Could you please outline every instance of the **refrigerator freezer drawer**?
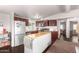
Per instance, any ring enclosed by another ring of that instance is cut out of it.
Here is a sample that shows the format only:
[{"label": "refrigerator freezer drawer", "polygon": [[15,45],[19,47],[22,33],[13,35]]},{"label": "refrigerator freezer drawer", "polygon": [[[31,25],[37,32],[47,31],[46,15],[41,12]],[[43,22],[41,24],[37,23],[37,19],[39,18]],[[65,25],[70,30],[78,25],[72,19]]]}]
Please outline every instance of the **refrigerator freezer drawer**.
[{"label": "refrigerator freezer drawer", "polygon": [[24,35],[15,35],[15,46],[22,45],[23,43]]}]

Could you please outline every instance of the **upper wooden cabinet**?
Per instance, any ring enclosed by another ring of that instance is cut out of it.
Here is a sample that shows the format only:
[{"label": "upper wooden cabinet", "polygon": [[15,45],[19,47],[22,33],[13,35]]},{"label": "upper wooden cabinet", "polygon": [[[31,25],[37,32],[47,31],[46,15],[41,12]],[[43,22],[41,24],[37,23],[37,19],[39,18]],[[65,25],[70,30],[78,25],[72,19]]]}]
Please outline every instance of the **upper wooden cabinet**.
[{"label": "upper wooden cabinet", "polygon": [[26,23],[26,26],[28,26],[29,22],[28,23],[28,19],[24,19]]},{"label": "upper wooden cabinet", "polygon": [[41,27],[43,23],[43,21],[36,21],[36,26]]},{"label": "upper wooden cabinet", "polygon": [[57,21],[55,20],[49,20],[49,26],[57,26]]},{"label": "upper wooden cabinet", "polygon": [[49,21],[47,20],[44,21],[44,26],[49,26]]},{"label": "upper wooden cabinet", "polygon": [[26,22],[26,27],[28,24],[28,19],[26,19],[18,17],[14,17],[14,20],[17,21],[22,21]]},{"label": "upper wooden cabinet", "polygon": [[57,20],[42,20],[40,21],[36,21],[36,26],[42,27],[45,26],[57,26]]},{"label": "upper wooden cabinet", "polygon": [[36,26],[43,27],[44,26],[48,26],[48,20],[43,20],[41,21],[36,21]]}]

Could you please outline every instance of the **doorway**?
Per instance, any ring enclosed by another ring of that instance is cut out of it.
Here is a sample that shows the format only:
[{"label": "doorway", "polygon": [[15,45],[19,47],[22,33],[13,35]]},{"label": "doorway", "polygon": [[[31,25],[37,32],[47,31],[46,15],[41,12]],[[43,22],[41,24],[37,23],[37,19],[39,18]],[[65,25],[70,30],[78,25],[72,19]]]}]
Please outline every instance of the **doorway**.
[{"label": "doorway", "polygon": [[60,22],[60,36],[61,40],[65,40],[66,38],[66,22]]},{"label": "doorway", "polygon": [[76,31],[77,27],[77,23],[79,22],[75,21],[70,21],[70,38],[71,40],[69,41],[72,41],[72,38],[73,36],[77,36],[77,32]]}]

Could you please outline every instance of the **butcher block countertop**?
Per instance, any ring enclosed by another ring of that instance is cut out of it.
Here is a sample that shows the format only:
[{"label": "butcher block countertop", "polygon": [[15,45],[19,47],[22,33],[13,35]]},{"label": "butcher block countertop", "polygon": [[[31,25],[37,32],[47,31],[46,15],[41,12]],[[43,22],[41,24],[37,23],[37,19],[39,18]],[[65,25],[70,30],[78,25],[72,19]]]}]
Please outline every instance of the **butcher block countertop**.
[{"label": "butcher block countertop", "polygon": [[36,38],[37,38],[46,34],[51,33],[49,32],[38,32],[38,33],[26,35],[25,37]]}]

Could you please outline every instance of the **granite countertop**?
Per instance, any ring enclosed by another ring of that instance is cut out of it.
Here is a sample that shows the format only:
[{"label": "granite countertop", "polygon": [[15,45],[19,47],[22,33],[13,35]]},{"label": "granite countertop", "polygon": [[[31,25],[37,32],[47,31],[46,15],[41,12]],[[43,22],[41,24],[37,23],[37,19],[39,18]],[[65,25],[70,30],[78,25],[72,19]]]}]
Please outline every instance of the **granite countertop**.
[{"label": "granite countertop", "polygon": [[51,32],[38,32],[38,33],[26,35],[25,37],[36,38],[44,35],[49,33]]}]

